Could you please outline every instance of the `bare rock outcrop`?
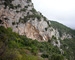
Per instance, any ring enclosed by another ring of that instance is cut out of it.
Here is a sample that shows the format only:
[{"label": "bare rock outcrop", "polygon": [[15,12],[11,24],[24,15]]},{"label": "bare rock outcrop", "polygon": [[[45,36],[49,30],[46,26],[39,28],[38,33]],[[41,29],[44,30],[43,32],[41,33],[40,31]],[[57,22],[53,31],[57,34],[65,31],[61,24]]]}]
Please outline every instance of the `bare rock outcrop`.
[{"label": "bare rock outcrop", "polygon": [[[0,3],[1,4],[0,7],[0,26],[4,26],[6,28],[11,27],[13,31],[21,35],[26,35],[27,37],[32,39],[35,40],[35,39],[39,41],[46,41],[51,40],[53,36],[56,37],[57,41],[60,37],[61,38],[59,34],[59,33],[58,29],[56,29],[51,26],[51,22],[46,18],[39,12],[38,12],[34,9],[33,2],[32,4],[31,0],[11,0],[7,2],[6,0],[1,0]],[[64,33],[62,37],[62,39],[67,38],[71,38],[71,35],[70,34],[66,34]]]}]

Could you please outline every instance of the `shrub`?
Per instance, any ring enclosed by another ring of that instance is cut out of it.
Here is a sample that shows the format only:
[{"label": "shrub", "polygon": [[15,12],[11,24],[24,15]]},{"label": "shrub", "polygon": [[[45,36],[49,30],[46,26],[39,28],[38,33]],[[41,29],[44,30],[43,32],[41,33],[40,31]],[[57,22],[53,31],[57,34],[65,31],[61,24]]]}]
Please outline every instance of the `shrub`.
[{"label": "shrub", "polygon": [[52,39],[56,40],[56,38],[53,34]]},{"label": "shrub", "polygon": [[18,13],[21,11],[16,11]]},{"label": "shrub", "polygon": [[[9,50],[7,49],[3,55],[5,56],[2,56],[2,60],[21,60],[22,56],[19,51],[15,49],[11,49]],[[12,51],[12,52],[11,53],[11,51]]]},{"label": "shrub", "polygon": [[15,25],[17,23],[13,22],[12,21],[12,25]]},{"label": "shrub", "polygon": [[5,0],[4,4],[6,9],[7,6],[10,6],[8,7],[13,9],[14,8],[13,4],[10,3],[14,0]]},{"label": "shrub", "polygon": [[26,9],[24,8],[19,11],[24,11],[25,13]]},{"label": "shrub", "polygon": [[33,45],[30,47],[32,48],[31,51],[34,55],[36,55],[38,51],[37,47]]},{"label": "shrub", "polygon": [[0,20],[0,25],[2,22],[2,20]]},{"label": "shrub", "polygon": [[47,31],[47,28],[45,28],[45,31]]},{"label": "shrub", "polygon": [[28,6],[23,7],[26,8],[28,8]]},{"label": "shrub", "polygon": [[48,58],[48,54],[42,54],[41,57],[46,58]]},{"label": "shrub", "polygon": [[64,60],[64,57],[62,55],[58,54],[54,54],[50,57],[52,58],[48,60]]},{"label": "shrub", "polygon": [[36,13],[36,11],[33,7],[32,10],[29,11],[33,12],[34,15]]},{"label": "shrub", "polygon": [[7,6],[9,6],[9,8],[15,9],[14,8],[13,4],[11,4]]},{"label": "shrub", "polygon": [[31,0],[27,0],[27,3],[31,2]]}]

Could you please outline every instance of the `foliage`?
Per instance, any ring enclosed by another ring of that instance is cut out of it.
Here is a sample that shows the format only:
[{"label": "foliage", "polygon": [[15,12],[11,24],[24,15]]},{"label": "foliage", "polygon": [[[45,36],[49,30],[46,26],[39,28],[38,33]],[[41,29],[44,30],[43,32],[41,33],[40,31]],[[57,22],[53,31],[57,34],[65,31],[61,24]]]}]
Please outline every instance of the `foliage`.
[{"label": "foliage", "polygon": [[[74,60],[74,58],[73,58],[75,55],[74,56],[75,52],[74,49],[75,51],[75,45],[74,47],[75,41],[74,40],[70,40],[72,41],[66,39],[66,40],[61,41],[62,45],[61,47],[64,51],[64,55],[63,53],[62,55],[58,47],[57,46],[53,46],[50,42],[38,42],[37,40],[33,40],[28,38],[25,36],[21,36],[14,32],[13,33],[11,28],[9,28],[5,29],[4,27],[0,26],[0,60],[7,60],[5,59],[10,60],[43,60],[44,58],[48,58],[48,60],[64,60],[64,58],[67,58],[69,60],[69,59]],[[69,50],[65,47],[69,46],[71,48]],[[38,53],[41,53],[41,55],[38,55]],[[53,39],[56,39],[54,36]],[[70,56],[71,54],[71,58]],[[38,57],[39,56],[41,57]]]},{"label": "foliage", "polygon": [[33,12],[34,15],[36,13],[36,11],[33,7],[32,10],[29,11]]},{"label": "foliage", "polygon": [[17,23],[13,22],[12,21],[12,25],[15,25]]},{"label": "foliage", "polygon": [[48,58],[48,55],[46,54],[42,54],[41,57],[46,58]]},{"label": "foliage", "polygon": [[45,31],[47,31],[47,28],[45,28]]},{"label": "foliage", "polygon": [[13,9],[14,7],[13,8],[13,4],[10,3],[14,0],[4,0],[5,2],[4,1],[5,8],[8,6]]},{"label": "foliage", "polygon": [[23,7],[26,8],[28,8],[28,6]]},{"label": "foliage", "polygon": [[64,57],[65,55],[68,59],[68,60],[72,59],[70,60],[75,60],[75,39],[63,39],[65,40],[61,41],[62,45],[61,47],[65,52],[64,53]]},{"label": "foliage", "polygon": [[0,20],[0,25],[2,22],[2,20]]},{"label": "foliage", "polygon": [[70,29],[72,28],[67,27],[64,25],[60,23],[53,21],[51,21],[51,26],[55,28],[56,30],[57,28],[61,37],[64,31],[65,32],[72,35],[75,35],[75,30]]},{"label": "foliage", "polygon": [[31,0],[27,0],[27,3],[31,2]]},{"label": "foliage", "polygon": [[19,11],[24,11],[25,13],[26,9],[24,8]]},{"label": "foliage", "polygon": [[22,6],[19,4],[15,6],[12,4],[12,1],[15,1],[13,0],[4,0],[5,9],[8,5],[9,9],[11,8],[13,9],[17,8],[16,9]]},{"label": "foliage", "polygon": [[[41,60],[44,58],[38,58],[38,56],[36,56],[37,52],[38,51],[36,45],[35,47],[34,43],[35,45],[37,41],[34,41],[25,37],[26,36],[21,36],[16,33],[12,32],[12,29],[10,28],[5,29],[4,27],[0,26],[1,30],[0,28],[0,60],[39,60],[37,59]],[[27,49],[28,48],[30,49]],[[26,52],[26,50],[27,50],[27,51]],[[28,51],[29,51],[29,52],[28,53]],[[33,43],[33,44],[32,44],[32,43]]]},{"label": "foliage", "polygon": [[36,18],[40,21],[41,16],[36,14],[34,15],[29,15],[29,13],[26,17],[25,15],[24,18],[20,18],[19,21],[19,22],[24,23],[25,23],[31,18]]},{"label": "foliage", "polygon": [[64,60],[64,57],[62,55],[58,54],[54,54],[51,56],[52,57],[48,59],[50,60]]}]

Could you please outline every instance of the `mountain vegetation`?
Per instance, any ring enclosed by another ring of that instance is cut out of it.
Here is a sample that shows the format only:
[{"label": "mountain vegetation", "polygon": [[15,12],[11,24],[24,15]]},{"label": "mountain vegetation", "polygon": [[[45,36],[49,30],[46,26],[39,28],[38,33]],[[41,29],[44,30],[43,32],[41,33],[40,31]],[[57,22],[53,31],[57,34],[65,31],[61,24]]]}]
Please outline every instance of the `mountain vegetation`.
[{"label": "mountain vegetation", "polygon": [[55,28],[56,29],[58,29],[60,33],[60,35],[64,32],[71,34],[71,35],[75,35],[75,30],[73,30],[70,28],[58,22],[54,21],[49,21],[51,22],[51,26]]},{"label": "mountain vegetation", "polygon": [[52,40],[48,42],[38,42],[37,40],[33,40],[26,37],[27,36],[22,36],[14,32],[13,33],[11,28],[7,28],[7,29],[2,26],[0,26],[0,60],[42,60],[46,59],[51,60],[65,60],[67,58],[69,60],[74,60],[75,58],[75,50],[74,52],[75,48],[75,40],[74,39],[68,40],[70,39],[61,40],[61,45],[62,43],[61,47],[64,51],[64,54],[62,53],[61,52],[57,46],[53,46],[53,44],[51,44],[51,41],[54,41]]},{"label": "mountain vegetation", "polygon": [[1,4],[0,5],[0,60],[75,60],[75,50],[74,52],[75,48],[75,30],[73,30],[68,27],[66,27],[66,26],[55,21],[51,21],[49,20],[45,17],[39,12],[37,12],[33,6],[33,2],[32,4],[31,0],[0,0]]}]

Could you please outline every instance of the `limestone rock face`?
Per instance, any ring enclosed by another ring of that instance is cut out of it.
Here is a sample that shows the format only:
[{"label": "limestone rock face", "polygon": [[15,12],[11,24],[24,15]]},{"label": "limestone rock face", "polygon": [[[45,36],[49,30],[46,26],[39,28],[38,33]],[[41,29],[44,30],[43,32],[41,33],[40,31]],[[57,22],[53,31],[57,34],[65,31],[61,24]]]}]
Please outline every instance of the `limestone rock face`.
[{"label": "limestone rock face", "polygon": [[26,23],[25,32],[26,36],[35,40],[35,39],[40,40],[42,40],[42,36],[40,35],[38,30],[30,23]]},{"label": "limestone rock face", "polygon": [[[56,37],[57,41],[60,37],[58,29],[54,29],[51,25],[51,22],[46,18],[39,12],[38,12],[34,9],[33,2],[32,4],[31,0],[11,0],[8,2],[5,0],[0,0],[0,26],[4,26],[6,28],[11,27],[13,31],[21,35],[26,35],[27,37],[32,39],[35,40],[35,39],[39,41],[46,41],[51,40],[53,36]],[[62,39],[67,38],[71,38],[70,34],[63,34]],[[59,46],[60,44],[58,40]],[[7,5],[4,4],[5,2],[6,4]]]},{"label": "limestone rock face", "polygon": [[8,16],[12,14],[8,13],[8,11],[5,11],[4,8],[1,8],[0,11],[0,26],[4,26],[5,28],[9,27],[8,20]]},{"label": "limestone rock face", "polygon": [[62,40],[66,38],[71,38],[73,37],[69,34],[63,33],[62,37],[61,38]]}]

